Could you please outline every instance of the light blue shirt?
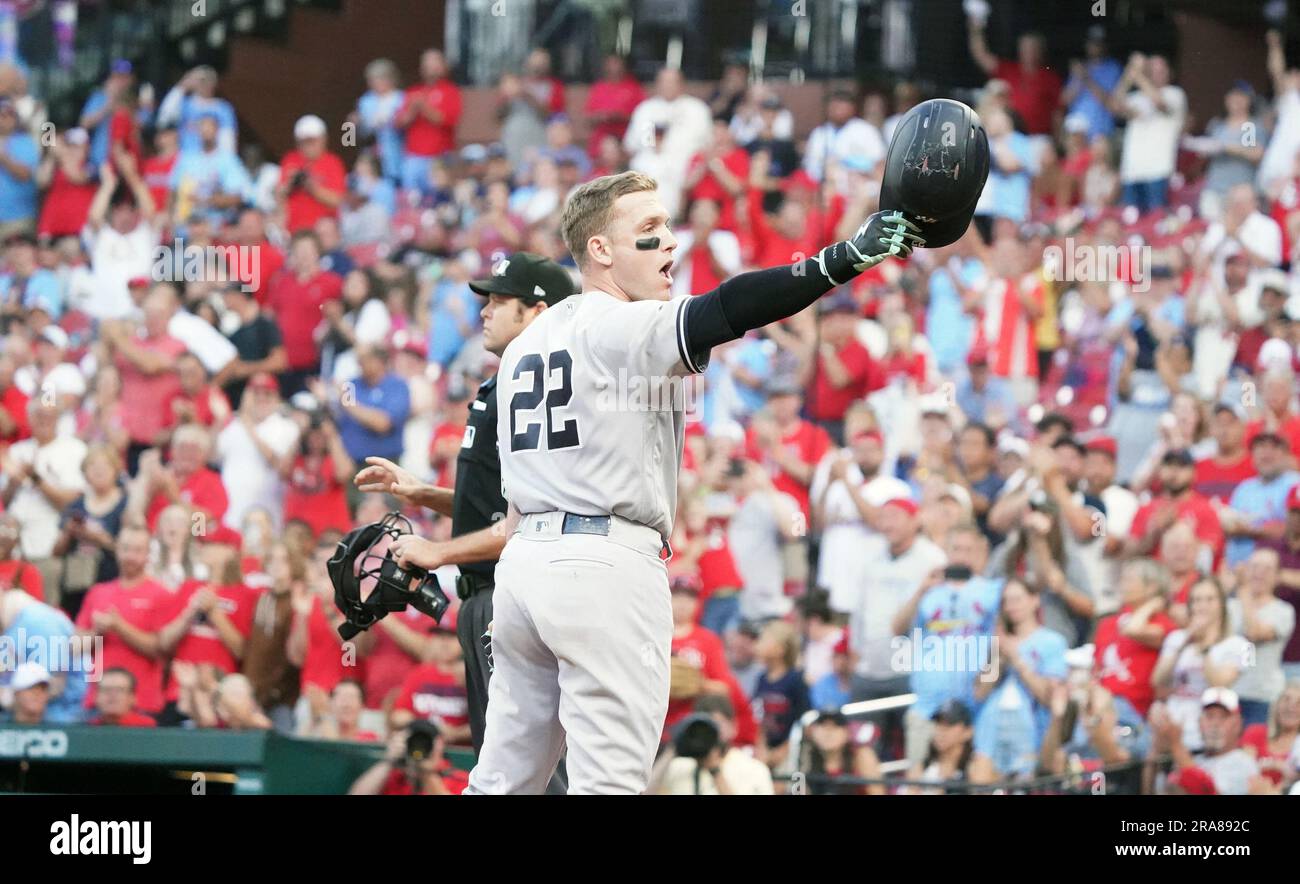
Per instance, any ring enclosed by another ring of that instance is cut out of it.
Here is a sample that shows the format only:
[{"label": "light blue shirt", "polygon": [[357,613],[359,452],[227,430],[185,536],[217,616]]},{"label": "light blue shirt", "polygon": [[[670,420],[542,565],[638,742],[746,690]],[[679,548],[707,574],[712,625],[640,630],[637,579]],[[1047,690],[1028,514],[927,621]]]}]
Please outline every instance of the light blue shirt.
[{"label": "light blue shirt", "polygon": [[[1066,90],[1073,89],[1077,84],[1081,90],[1068,109],[1068,114],[1081,116],[1087,119],[1089,126],[1087,133],[1089,140],[1099,135],[1109,135],[1115,128],[1114,117],[1104,103],[1098,100],[1092,92],[1072,77],[1067,83]],[[1118,61],[1108,58],[1088,62],[1086,66],[1089,74],[1106,95],[1111,93],[1122,77],[1122,66]]]},{"label": "light blue shirt", "polygon": [[[230,195],[235,194],[246,197],[252,190],[252,180],[241,161],[233,154],[215,149],[211,152],[199,151],[180,155],[172,171],[170,185],[173,193],[178,192],[183,183],[188,183],[193,189],[193,197],[207,199],[217,195]],[[217,218],[224,216],[222,210],[210,209],[208,215]]]},{"label": "light blue shirt", "polygon": [[[85,667],[67,666],[74,656],[71,652],[78,647],[69,641],[75,633],[74,625],[64,612],[49,605],[40,602],[23,607],[0,639],[22,660],[40,663],[56,677],[66,679],[63,691],[49,700],[44,720],[50,724],[76,724],[84,720],[84,702],[87,686]],[[0,683],[7,684],[12,672],[0,674]]]},{"label": "light blue shirt", "polygon": [[1034,142],[1027,136],[1018,132],[1012,132],[1007,136],[1011,150],[1019,162],[1021,168],[1013,172],[1003,172],[999,170],[995,160],[991,165],[987,186],[992,191],[992,199],[987,214],[997,217],[1005,217],[1022,224],[1028,217],[1032,179],[1037,170],[1037,162],[1033,148]]},{"label": "light blue shirt", "polygon": [[16,284],[11,274],[0,276],[0,303],[11,303],[16,301],[26,310],[40,305],[55,321],[59,319],[62,313],[64,300],[62,284],[57,274],[45,268],[39,268],[24,282],[20,295],[10,290]]},{"label": "light blue shirt", "polygon": [[383,411],[389,417],[391,425],[388,433],[378,433],[365,427],[348,413],[340,411],[337,415],[337,422],[342,443],[350,456],[359,462],[368,456],[385,457],[395,461],[400,460],[403,450],[403,438],[404,426],[410,412],[410,396],[407,381],[390,373],[374,385],[369,385],[361,375],[354,380],[356,401],[358,405]]},{"label": "light blue shirt", "polygon": [[[476,331],[479,324],[478,318],[485,302],[472,291],[467,284],[444,278],[435,285],[431,300],[431,321],[428,342],[429,361],[445,368],[458,355],[466,340],[461,331],[461,323]],[[450,305],[459,301],[459,315]]]},{"label": "light blue shirt", "polygon": [[[1015,670],[1008,670],[1003,680],[987,698],[974,722],[974,748],[990,758],[999,771],[1005,774],[1032,774],[1037,761],[1038,751],[1050,721],[1050,710],[1035,699]],[[1067,643],[1059,633],[1044,627],[1040,627],[1020,642],[1017,653],[1037,676],[1063,682],[1069,672],[1065,658]]]},{"label": "light blue shirt", "polygon": [[[735,364],[764,384],[770,379],[773,371],[772,358],[773,344],[768,340],[756,336],[745,338],[736,348],[734,356]],[[756,389],[736,381],[734,387],[745,414],[749,415],[765,405],[767,398],[762,388]]]},{"label": "light blue shirt", "polygon": [[[974,694],[974,681],[988,666],[987,650],[991,650],[1003,584],[1003,580],[976,576],[963,584],[941,583],[927,592],[919,604],[912,628],[920,630],[923,647],[919,650],[912,648],[911,690],[918,696],[912,709],[927,719],[944,703],[950,700],[960,700],[974,710],[977,705]],[[941,665],[927,665],[927,658],[931,662],[939,661]]]},{"label": "light blue shirt", "polygon": [[[110,134],[112,114],[108,114],[89,132],[91,136],[89,158],[91,164],[95,169],[108,160],[110,145]],[[108,100],[102,88],[92,92],[82,109],[81,116],[83,118],[101,111],[106,107]],[[152,116],[148,108],[141,107],[136,114],[137,120],[142,128],[148,127]]]},{"label": "light blue shirt", "polygon": [[28,169],[30,173],[26,181],[20,181],[4,168],[0,168],[0,222],[35,221],[37,214],[38,189],[35,180],[35,173],[39,163],[39,150],[35,140],[27,132],[17,131],[9,136],[4,145],[5,151],[10,161]]},{"label": "light blue shirt", "polygon": [[361,133],[374,135],[383,173],[389,179],[395,180],[399,177],[403,153],[403,134],[392,122],[404,102],[404,92],[396,89],[382,96],[369,90],[357,101]]},{"label": "light blue shirt", "polygon": [[[933,272],[929,278],[929,304],[927,308],[926,333],[940,371],[946,375],[954,374],[966,357],[974,334],[975,318],[964,310],[960,293],[949,272]],[[962,284],[968,286],[976,284],[985,272],[982,263],[975,259],[968,259],[962,263],[958,276]]]},{"label": "light blue shirt", "polygon": [[[1229,507],[1249,517],[1252,527],[1258,527],[1270,522],[1285,522],[1287,517],[1286,498],[1290,489],[1300,481],[1300,472],[1286,471],[1268,482],[1257,476],[1246,480],[1237,487],[1229,499]],[[1233,537],[1228,540],[1225,549],[1225,557],[1228,565],[1234,567],[1247,559],[1255,549],[1256,541],[1245,537]]]}]

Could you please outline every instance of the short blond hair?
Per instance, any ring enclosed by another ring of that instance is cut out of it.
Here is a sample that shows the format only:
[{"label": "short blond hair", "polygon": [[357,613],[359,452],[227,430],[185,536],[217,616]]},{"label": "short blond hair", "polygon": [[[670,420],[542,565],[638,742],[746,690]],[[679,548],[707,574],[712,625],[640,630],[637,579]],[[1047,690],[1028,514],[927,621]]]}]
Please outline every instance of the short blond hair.
[{"label": "short blond hair", "polygon": [[605,232],[612,220],[614,206],[619,197],[632,193],[657,190],[657,181],[641,172],[629,171],[614,175],[599,177],[581,185],[573,191],[564,208],[561,218],[561,232],[565,243],[580,269],[587,264],[587,244],[591,238]]}]

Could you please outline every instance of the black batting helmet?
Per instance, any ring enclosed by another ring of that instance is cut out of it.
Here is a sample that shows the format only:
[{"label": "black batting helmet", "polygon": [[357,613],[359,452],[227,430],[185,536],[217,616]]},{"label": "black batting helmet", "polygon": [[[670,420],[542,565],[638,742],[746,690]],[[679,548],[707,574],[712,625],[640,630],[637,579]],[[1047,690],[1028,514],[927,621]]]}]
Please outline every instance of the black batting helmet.
[{"label": "black batting helmet", "polygon": [[898,122],[887,153],[879,207],[881,211],[901,210],[918,223],[928,249],[947,245],[962,237],[969,225],[989,172],[990,155],[987,137],[979,117],[972,108],[958,101],[947,99],[931,99],[915,106]]}]

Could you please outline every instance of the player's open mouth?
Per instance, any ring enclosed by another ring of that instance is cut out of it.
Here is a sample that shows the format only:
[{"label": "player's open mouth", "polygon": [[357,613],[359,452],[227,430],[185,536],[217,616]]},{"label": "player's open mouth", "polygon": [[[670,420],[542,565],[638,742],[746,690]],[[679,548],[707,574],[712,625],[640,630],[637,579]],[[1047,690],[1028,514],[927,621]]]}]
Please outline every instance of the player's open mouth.
[{"label": "player's open mouth", "polygon": [[659,274],[670,283],[672,282],[672,277],[670,272],[672,264],[671,260],[661,267]]}]

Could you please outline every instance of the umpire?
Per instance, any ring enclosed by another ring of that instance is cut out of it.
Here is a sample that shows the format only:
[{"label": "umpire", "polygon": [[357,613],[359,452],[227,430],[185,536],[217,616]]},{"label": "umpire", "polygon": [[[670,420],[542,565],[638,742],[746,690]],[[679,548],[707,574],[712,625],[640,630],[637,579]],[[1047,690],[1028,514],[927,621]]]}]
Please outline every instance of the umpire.
[{"label": "umpire", "polygon": [[[426,507],[452,519],[451,540],[436,543],[410,534],[396,540],[390,549],[400,565],[413,565],[430,570],[452,563],[460,567],[456,591],[462,601],[456,624],[465,665],[471,735],[476,754],[482,749],[491,663],[492,596],[496,563],[509,537],[493,527],[506,514],[497,444],[496,376],[484,381],[471,404],[457,464],[454,490],[427,484],[385,458],[369,457],[354,481],[360,491],[390,493],[407,503]],[[572,278],[557,262],[523,251],[495,263],[488,278],[469,282],[471,289],[487,300],[482,310],[484,348],[500,358],[508,345],[542,312],[575,292]]]}]

